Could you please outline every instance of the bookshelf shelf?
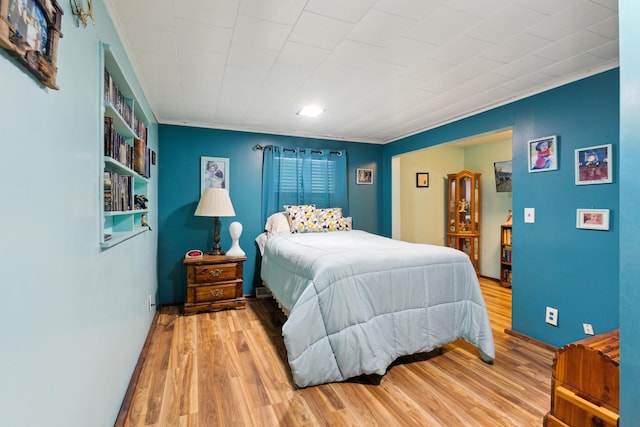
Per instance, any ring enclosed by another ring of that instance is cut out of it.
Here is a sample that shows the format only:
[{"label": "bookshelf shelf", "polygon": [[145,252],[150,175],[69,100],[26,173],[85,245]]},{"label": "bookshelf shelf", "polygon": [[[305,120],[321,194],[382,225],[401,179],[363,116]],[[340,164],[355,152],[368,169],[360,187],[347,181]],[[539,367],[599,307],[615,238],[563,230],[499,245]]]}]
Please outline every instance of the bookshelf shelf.
[{"label": "bookshelf shelf", "polygon": [[149,226],[143,226],[144,220],[149,211],[144,203],[136,203],[136,198],[143,198],[148,201],[150,179],[149,150],[147,146],[147,119],[142,110],[137,108],[135,94],[107,44],[101,44],[102,72],[101,98],[100,103],[103,118],[101,150],[100,201],[101,225],[99,245],[103,249],[107,249],[149,230]]},{"label": "bookshelf shelf", "polygon": [[503,224],[501,227],[501,241],[500,248],[501,252],[500,259],[500,285],[504,287],[512,287],[512,226],[509,224]]}]

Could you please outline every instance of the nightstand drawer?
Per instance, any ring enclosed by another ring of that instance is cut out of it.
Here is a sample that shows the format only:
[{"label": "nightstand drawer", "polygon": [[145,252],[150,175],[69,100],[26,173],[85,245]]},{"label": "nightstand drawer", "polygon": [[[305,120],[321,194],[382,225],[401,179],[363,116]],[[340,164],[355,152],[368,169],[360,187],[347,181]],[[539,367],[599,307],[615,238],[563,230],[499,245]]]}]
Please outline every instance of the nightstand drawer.
[{"label": "nightstand drawer", "polygon": [[212,311],[233,308],[245,308],[245,299],[243,295],[243,264],[247,257],[236,257],[204,255],[197,258],[184,258],[183,263],[186,267],[186,289],[183,314],[192,314],[202,311]]},{"label": "nightstand drawer", "polygon": [[237,285],[234,281],[230,283],[215,285],[208,285],[189,287],[189,292],[192,292],[193,298],[188,302],[199,303],[217,301],[217,300],[232,299],[237,297]]},{"label": "nightstand drawer", "polygon": [[192,283],[207,283],[232,280],[238,278],[238,263],[220,263],[222,264],[208,265],[195,265],[193,269],[194,275],[189,282]]}]

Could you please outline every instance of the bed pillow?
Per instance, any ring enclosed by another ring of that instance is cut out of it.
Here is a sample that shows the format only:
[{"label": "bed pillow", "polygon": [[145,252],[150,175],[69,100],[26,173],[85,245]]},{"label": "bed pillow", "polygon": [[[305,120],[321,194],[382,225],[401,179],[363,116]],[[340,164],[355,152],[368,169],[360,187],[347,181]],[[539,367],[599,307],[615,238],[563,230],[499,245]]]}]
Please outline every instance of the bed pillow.
[{"label": "bed pillow", "polygon": [[318,231],[318,223],[316,215],[316,209],[315,205],[311,204],[309,205],[285,205],[284,207],[287,214],[291,233],[301,233]]},{"label": "bed pillow", "polygon": [[287,213],[283,212],[278,212],[271,215],[267,220],[265,226],[265,231],[269,237],[276,234],[283,233],[289,233],[291,230]]},{"label": "bed pillow", "polygon": [[344,218],[342,216],[342,208],[328,208],[326,209],[316,209],[316,214],[318,221],[318,225],[319,231],[327,232],[347,230],[347,225]]}]

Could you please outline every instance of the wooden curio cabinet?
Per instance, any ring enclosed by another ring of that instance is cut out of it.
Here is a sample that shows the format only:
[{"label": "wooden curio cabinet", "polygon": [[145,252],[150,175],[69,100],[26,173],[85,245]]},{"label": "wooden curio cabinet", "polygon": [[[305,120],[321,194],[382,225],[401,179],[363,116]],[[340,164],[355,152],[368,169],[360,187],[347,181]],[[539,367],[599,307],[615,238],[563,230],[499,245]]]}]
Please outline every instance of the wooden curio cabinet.
[{"label": "wooden curio cabinet", "polygon": [[463,170],[458,173],[448,175],[447,188],[447,246],[463,251],[468,255],[478,275],[480,274],[480,214],[481,210],[480,201],[480,173],[475,173],[467,170]]}]

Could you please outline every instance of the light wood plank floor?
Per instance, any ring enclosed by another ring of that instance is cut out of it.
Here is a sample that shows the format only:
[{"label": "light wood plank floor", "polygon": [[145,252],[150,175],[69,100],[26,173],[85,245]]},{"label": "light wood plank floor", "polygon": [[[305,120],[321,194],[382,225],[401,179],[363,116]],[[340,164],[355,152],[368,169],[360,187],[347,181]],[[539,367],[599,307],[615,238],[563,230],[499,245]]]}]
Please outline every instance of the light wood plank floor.
[{"label": "light wood plank floor", "polygon": [[181,316],[175,306],[161,309],[147,355],[126,416],[119,419],[127,426],[392,426],[540,426],[548,409],[553,352],[503,332],[511,326],[511,290],[502,288],[491,280],[481,279],[481,285],[488,308],[496,346],[496,359],[493,365],[482,363],[475,348],[461,341],[445,346],[441,354],[423,354],[403,358],[392,365],[384,376],[364,376],[350,381],[300,389],[293,386],[281,333],[281,326],[285,319],[272,300],[250,299],[246,309]]}]

